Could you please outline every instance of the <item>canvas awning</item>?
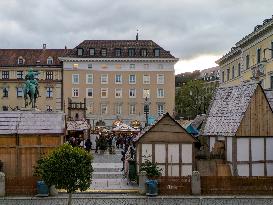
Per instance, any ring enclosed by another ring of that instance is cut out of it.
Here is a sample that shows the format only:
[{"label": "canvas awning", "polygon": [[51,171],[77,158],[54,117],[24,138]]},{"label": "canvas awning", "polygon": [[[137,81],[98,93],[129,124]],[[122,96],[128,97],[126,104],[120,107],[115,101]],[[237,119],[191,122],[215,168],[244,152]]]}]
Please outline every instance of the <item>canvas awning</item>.
[{"label": "canvas awning", "polygon": [[90,129],[90,127],[88,123],[86,122],[88,121],[67,121],[67,130],[70,131],[79,131],[86,130]]}]

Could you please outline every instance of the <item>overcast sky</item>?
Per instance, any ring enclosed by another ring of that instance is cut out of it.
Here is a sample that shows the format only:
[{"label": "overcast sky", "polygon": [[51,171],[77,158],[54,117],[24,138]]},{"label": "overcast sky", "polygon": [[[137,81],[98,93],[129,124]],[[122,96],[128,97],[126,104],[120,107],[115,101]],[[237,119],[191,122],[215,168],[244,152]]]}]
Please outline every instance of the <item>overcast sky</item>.
[{"label": "overcast sky", "polygon": [[214,61],[230,50],[233,45],[243,37],[253,31],[254,27],[262,22],[265,18],[271,18],[273,14],[273,0],[73,0],[0,0],[0,48],[41,48],[43,43],[46,43],[48,48],[64,48],[65,44],[68,48],[73,48],[85,39],[93,40],[98,39],[135,39],[136,31],[139,28],[139,38],[144,40],[149,39],[153,40],[181,60],[175,67],[177,73],[198,69],[204,69],[215,65]]}]

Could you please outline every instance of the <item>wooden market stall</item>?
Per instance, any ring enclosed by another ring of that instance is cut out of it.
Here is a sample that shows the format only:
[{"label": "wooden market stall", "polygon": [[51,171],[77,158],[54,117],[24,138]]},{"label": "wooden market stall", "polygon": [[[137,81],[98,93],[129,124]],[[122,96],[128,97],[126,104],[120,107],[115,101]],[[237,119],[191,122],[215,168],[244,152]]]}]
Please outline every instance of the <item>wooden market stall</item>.
[{"label": "wooden market stall", "polygon": [[63,143],[63,140],[65,132],[65,125],[64,114],[60,112],[57,113],[53,112],[25,111],[5,111],[0,113],[0,159],[3,163],[3,170],[7,177],[22,177],[33,176],[34,166],[39,158]]},{"label": "wooden market stall", "polygon": [[194,165],[195,153],[194,144],[197,140],[192,136],[176,121],[167,113],[166,113],[153,125],[148,128],[145,132],[139,135],[136,141],[137,159],[138,169],[139,171],[139,165],[147,159],[155,163],[157,163],[160,168],[162,168],[162,176],[184,176],[191,175],[194,169]]},{"label": "wooden market stall", "polygon": [[210,151],[213,151],[216,141],[223,141],[225,150],[224,154],[224,158],[231,168],[233,175],[246,176],[273,176],[273,115],[272,110],[273,94],[273,90],[263,90],[260,84],[254,83],[245,83],[238,86],[226,87],[217,88],[201,133],[204,138],[207,138]]}]

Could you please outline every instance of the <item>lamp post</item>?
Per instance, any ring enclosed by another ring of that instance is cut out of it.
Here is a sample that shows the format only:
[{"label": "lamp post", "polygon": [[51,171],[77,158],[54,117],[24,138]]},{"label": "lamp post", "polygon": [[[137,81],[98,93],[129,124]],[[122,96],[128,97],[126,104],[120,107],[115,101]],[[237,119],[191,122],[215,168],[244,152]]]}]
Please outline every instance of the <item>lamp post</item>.
[{"label": "lamp post", "polygon": [[148,98],[146,97],[145,96],[144,107],[144,111],[146,119],[145,126],[145,127],[148,126],[148,120],[149,106]]},{"label": "lamp post", "polygon": [[255,79],[259,81],[260,84],[262,81],[262,79],[260,79],[261,76],[265,74],[265,65],[267,64],[267,60],[265,56],[267,50],[273,51],[273,49],[268,48],[264,48],[266,49],[263,49],[263,57],[262,61],[258,64],[257,68],[254,68],[252,72],[253,72],[253,79]]}]

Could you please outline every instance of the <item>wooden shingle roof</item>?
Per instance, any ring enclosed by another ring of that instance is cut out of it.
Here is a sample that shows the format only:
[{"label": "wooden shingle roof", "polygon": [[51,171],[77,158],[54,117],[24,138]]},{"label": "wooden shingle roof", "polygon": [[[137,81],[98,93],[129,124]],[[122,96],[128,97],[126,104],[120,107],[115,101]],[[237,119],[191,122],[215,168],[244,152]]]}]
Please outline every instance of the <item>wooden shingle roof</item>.
[{"label": "wooden shingle roof", "polygon": [[247,83],[249,84],[244,84],[236,86],[228,87],[220,87],[216,89],[215,93],[214,98],[211,104],[203,127],[200,135],[210,136],[214,135],[223,136],[234,136],[242,120],[247,109],[251,99],[258,85],[257,83]]},{"label": "wooden shingle roof", "polygon": [[268,101],[272,111],[273,109],[273,90],[266,89],[268,90],[264,90],[265,93]]},{"label": "wooden shingle roof", "polygon": [[21,111],[4,111],[0,113],[0,134],[65,134],[65,128],[64,113],[48,112],[41,112]]}]

